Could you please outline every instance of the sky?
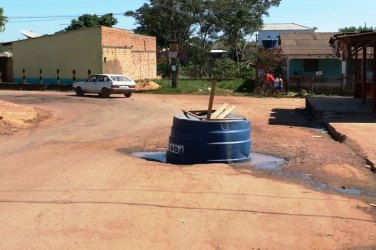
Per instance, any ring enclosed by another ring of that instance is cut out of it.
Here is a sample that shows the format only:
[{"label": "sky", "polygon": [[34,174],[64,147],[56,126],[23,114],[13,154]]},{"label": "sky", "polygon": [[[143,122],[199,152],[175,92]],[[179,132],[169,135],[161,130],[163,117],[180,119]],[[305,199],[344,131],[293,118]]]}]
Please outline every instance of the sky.
[{"label": "sky", "polygon": [[[6,42],[26,38],[19,32],[22,30],[28,30],[41,35],[52,34],[63,29],[70,24],[71,20],[83,14],[94,14],[101,15],[112,12],[119,21],[115,28],[131,29],[135,27],[135,20],[131,18],[125,17],[122,14],[129,10],[134,10],[142,6],[147,0],[35,0],[0,0],[0,5],[8,19],[5,32],[0,33],[0,42]],[[376,27],[376,4],[375,0],[281,0],[281,4],[277,7],[274,7],[269,10],[269,16],[264,18],[264,23],[295,23],[309,27],[317,27],[316,32],[337,32],[338,28],[352,26],[358,27],[366,25]]]}]

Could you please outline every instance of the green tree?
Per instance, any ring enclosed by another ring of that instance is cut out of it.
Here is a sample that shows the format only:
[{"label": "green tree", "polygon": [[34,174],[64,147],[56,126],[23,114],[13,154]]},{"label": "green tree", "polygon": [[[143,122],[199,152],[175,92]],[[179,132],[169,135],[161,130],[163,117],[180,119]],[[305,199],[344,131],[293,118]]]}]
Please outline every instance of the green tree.
[{"label": "green tree", "polygon": [[159,47],[167,47],[168,41],[176,34],[179,44],[185,45],[185,48],[190,48],[190,55],[194,55],[194,60],[188,60],[188,64],[194,62],[194,70],[199,63],[199,78],[205,74],[204,69],[210,71],[210,67],[213,62],[210,58],[209,53],[213,45],[219,41],[224,41],[223,44],[227,51],[231,52],[237,64],[237,68],[239,72],[252,61],[252,46],[250,40],[254,32],[258,31],[261,27],[263,23],[262,18],[268,15],[268,9],[274,6],[278,6],[281,0],[150,0],[135,11],[128,11],[123,15],[135,18],[137,27],[134,31],[137,33],[155,36]]},{"label": "green tree", "polygon": [[213,12],[219,22],[219,27],[223,33],[222,37],[226,42],[236,52],[236,59],[238,63],[242,62],[243,53],[248,50],[249,42],[244,41],[246,38],[252,36],[254,32],[258,31],[261,27],[263,23],[262,16],[268,16],[268,9],[274,6],[278,6],[281,0],[237,0],[239,1],[231,0],[216,0],[215,2]]},{"label": "green tree", "polygon": [[133,17],[136,21],[137,27],[134,32],[141,34],[151,35],[157,37],[157,45],[161,47],[167,47],[168,41],[175,36],[180,44],[185,43],[188,41],[193,32],[192,26],[197,22],[198,11],[200,13],[203,0],[150,0],[150,3],[146,3],[141,7],[135,11],[129,11],[124,14],[126,16]]},{"label": "green tree", "polygon": [[259,48],[257,51],[257,62],[258,66],[262,68],[266,68],[269,67],[269,69],[273,71],[274,74],[279,74],[281,75],[283,71],[281,69],[286,67],[286,59],[282,52],[281,48],[275,49],[267,49]]},{"label": "green tree", "polygon": [[5,25],[7,21],[7,17],[4,14],[3,8],[0,7],[0,32],[3,32],[5,29]]},{"label": "green tree", "polygon": [[170,21],[171,23],[172,12],[163,8],[156,7],[152,3],[150,4],[145,3],[144,5],[135,11],[129,11],[124,14],[126,16],[133,17],[138,25],[134,30],[135,33],[148,35],[155,36],[157,40],[157,45],[161,47],[167,47],[168,41],[171,36],[171,26]]},{"label": "green tree", "polygon": [[354,26],[339,28],[339,30],[338,31],[343,33],[360,32],[371,32],[376,30],[376,29],[371,26],[372,27],[368,27],[365,25],[363,26],[359,26],[358,28]]},{"label": "green tree", "polygon": [[71,20],[71,24],[64,30],[66,31],[85,28],[89,27],[102,26],[112,27],[112,26],[117,24],[118,22],[116,18],[114,18],[112,13],[110,13],[100,16],[97,15],[85,14],[81,16],[76,19]]},{"label": "green tree", "polygon": [[196,36],[191,39],[190,42],[191,47],[193,47],[196,63],[199,63],[199,67],[198,76],[200,79],[203,75],[203,71],[208,61],[209,53],[213,46],[214,42],[219,36],[220,29],[218,23],[218,21],[211,11],[215,2],[211,1],[201,1],[200,5],[198,6],[200,11],[196,11],[196,22],[193,29]]}]

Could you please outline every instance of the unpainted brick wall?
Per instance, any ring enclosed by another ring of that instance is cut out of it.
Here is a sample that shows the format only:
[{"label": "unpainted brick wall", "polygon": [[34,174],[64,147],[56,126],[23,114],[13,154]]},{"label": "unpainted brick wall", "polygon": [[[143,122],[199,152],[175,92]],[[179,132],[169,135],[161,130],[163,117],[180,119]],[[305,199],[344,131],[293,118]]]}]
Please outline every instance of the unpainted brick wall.
[{"label": "unpainted brick wall", "polygon": [[[103,73],[121,73],[129,76],[134,79],[154,79],[157,77],[156,52],[156,39],[155,37],[139,35],[126,30],[103,27],[102,28],[103,65]],[[120,67],[123,72],[118,72]]]}]

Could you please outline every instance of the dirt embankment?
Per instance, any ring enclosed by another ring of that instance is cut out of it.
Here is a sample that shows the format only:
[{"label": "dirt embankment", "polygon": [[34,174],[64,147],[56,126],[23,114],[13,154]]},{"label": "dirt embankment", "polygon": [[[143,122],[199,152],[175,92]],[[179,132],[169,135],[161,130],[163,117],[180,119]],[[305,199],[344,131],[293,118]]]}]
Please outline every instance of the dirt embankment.
[{"label": "dirt embankment", "polygon": [[50,117],[51,115],[50,113],[39,109],[28,106],[20,105],[12,103],[7,102],[0,100],[0,136],[11,135],[18,131],[22,129],[26,129],[34,127],[38,125],[42,121]]}]

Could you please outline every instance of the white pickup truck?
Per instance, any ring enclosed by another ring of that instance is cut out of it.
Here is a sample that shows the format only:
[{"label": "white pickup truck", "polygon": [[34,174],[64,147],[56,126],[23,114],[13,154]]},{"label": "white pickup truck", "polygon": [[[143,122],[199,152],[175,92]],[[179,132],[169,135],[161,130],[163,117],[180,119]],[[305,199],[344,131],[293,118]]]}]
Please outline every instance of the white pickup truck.
[{"label": "white pickup truck", "polygon": [[82,96],[86,93],[96,93],[100,96],[104,98],[108,98],[112,94],[124,94],[125,97],[129,98],[135,90],[135,85],[136,85],[135,81],[123,75],[107,74],[96,74],[89,77],[89,79],[83,82],[77,82],[73,83],[73,88],[77,96]]}]

